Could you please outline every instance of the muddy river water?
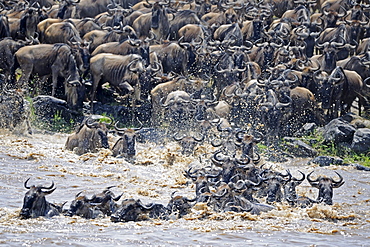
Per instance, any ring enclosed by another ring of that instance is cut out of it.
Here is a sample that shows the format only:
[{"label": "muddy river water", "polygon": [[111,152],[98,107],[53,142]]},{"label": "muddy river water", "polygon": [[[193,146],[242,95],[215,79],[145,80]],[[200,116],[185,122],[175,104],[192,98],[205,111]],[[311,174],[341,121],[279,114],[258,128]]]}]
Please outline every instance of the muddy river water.
[{"label": "muddy river water", "polygon": [[[59,216],[51,218],[40,218],[24,220],[18,218],[26,190],[23,185],[26,179],[30,178],[29,184],[42,184],[48,186],[53,180],[57,188],[52,194],[46,197],[49,202],[60,203],[67,201],[64,208],[68,208],[75,195],[81,191],[90,196],[108,186],[116,186],[112,190],[116,195],[123,192],[123,198],[132,198],[139,199],[146,204],[153,202],[167,204],[173,191],[194,198],[194,184],[183,176],[183,171],[190,166],[200,166],[199,156],[202,155],[202,164],[207,163],[207,154],[212,153],[214,147],[202,146],[197,149],[196,157],[187,157],[179,154],[179,146],[171,141],[163,147],[148,143],[137,145],[138,152],[136,161],[130,163],[121,158],[113,158],[108,150],[102,150],[98,153],[79,156],[63,149],[67,134],[36,134],[28,136],[17,136],[3,130],[0,134],[0,245],[5,246],[169,246],[243,246],[247,245],[262,246],[370,246],[370,172],[360,171],[350,167],[320,167],[307,164],[307,160],[294,160],[284,163],[268,163],[278,170],[282,171],[289,168],[293,175],[299,176],[298,169],[306,173],[315,170],[314,177],[318,175],[335,176],[334,171],[340,172],[346,183],[341,187],[334,190],[334,205],[316,205],[309,209],[293,208],[284,203],[276,205],[276,209],[258,216],[247,213],[215,213],[202,204],[196,205],[190,214],[181,219],[156,220],[122,223],[112,223],[108,217],[89,220],[78,217]],[[304,181],[298,188],[298,194],[316,198],[317,190]]]}]

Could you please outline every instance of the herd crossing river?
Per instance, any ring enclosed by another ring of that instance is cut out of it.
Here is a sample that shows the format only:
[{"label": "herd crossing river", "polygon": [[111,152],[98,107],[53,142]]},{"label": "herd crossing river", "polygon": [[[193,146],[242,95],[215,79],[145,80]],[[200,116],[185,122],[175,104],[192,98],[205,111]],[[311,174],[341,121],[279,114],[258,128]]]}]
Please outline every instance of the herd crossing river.
[{"label": "herd crossing river", "polygon": [[[176,142],[170,141],[165,145],[161,146],[150,143],[137,143],[136,161],[128,162],[122,158],[111,157],[110,151],[103,149],[96,153],[90,153],[79,156],[64,149],[67,134],[47,134],[37,133],[27,136],[18,136],[2,130],[0,141],[0,245],[9,246],[117,246],[138,245],[167,246],[171,245],[194,246],[239,246],[243,245],[264,246],[369,246],[370,215],[370,173],[343,166],[319,167],[313,164],[308,165],[308,159],[294,159],[284,163],[265,162],[281,172],[288,168],[294,176],[299,176],[298,169],[306,174],[314,170],[316,174],[335,177],[335,170],[343,176],[346,184],[334,190],[333,205],[317,204],[310,208],[299,208],[291,207],[285,202],[277,203],[274,210],[256,216],[246,212],[241,213],[231,212],[216,213],[208,208],[205,204],[199,203],[192,208],[191,213],[179,219],[173,218],[166,220],[151,219],[134,222],[111,222],[109,217],[86,219],[76,216],[70,217],[61,215],[50,218],[41,217],[23,220],[19,216],[25,192],[24,183],[30,177],[30,183],[48,185],[53,181],[57,190],[46,196],[48,201],[54,203],[66,203],[64,207],[68,208],[75,195],[81,191],[89,196],[102,191],[104,187],[115,186],[112,190],[116,195],[123,193],[122,199],[132,198],[141,200],[144,204],[169,202],[172,192],[194,198],[195,185],[182,174],[191,166],[199,165],[199,154],[209,154],[214,151],[212,146],[202,145],[197,148],[194,156],[185,156],[180,153],[180,147]],[[298,194],[316,198],[318,191],[305,180],[298,189]]]}]

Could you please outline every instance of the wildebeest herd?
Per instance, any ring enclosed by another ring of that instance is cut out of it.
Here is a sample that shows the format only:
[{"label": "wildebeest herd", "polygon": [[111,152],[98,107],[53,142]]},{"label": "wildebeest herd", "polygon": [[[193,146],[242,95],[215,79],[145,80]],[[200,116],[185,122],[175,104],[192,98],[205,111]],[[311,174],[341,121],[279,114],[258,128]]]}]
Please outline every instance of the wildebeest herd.
[{"label": "wildebeest herd", "polygon": [[[301,172],[301,178],[293,177],[288,169],[285,174],[263,167],[257,167],[253,164],[233,158],[220,158],[216,152],[212,161],[220,166],[219,170],[206,168],[192,170],[192,168],[184,171],[184,175],[195,183],[195,194],[194,198],[172,194],[168,204],[155,203],[143,204],[140,199],[127,198],[118,203],[124,193],[117,196],[110,190],[115,186],[106,187],[101,193],[95,194],[90,198],[80,192],[75,196],[68,209],[62,209],[66,202],[57,204],[48,202],[45,196],[55,191],[54,183],[47,187],[40,185],[28,186],[29,178],[25,181],[24,186],[28,191],[25,195],[20,217],[24,219],[42,216],[51,217],[57,215],[74,216],[74,215],[89,219],[100,217],[109,217],[114,222],[123,222],[150,219],[159,219],[164,220],[180,218],[190,213],[193,206],[198,203],[205,204],[209,209],[215,212],[249,212],[256,215],[273,210],[276,203],[287,202],[290,206],[303,208],[310,207],[315,203],[324,203],[332,206],[333,189],[338,188],[344,184],[342,176],[336,172],[338,179],[320,176],[315,179],[311,178],[313,171],[308,174],[307,179],[311,186],[319,190],[317,199],[312,199],[308,197],[298,195],[296,189],[306,178],[305,174]],[[259,202],[265,200],[267,204]]]},{"label": "wildebeest herd", "polygon": [[[268,202],[280,201],[283,197],[293,205],[307,205],[322,201],[331,205],[332,190],[344,184],[341,176],[339,181],[322,177],[312,180],[310,173],[307,178],[311,185],[320,189],[317,200],[296,196],[294,188],[306,178],[305,174],[298,180],[289,173],[283,174],[259,166],[259,156],[253,147],[263,135],[268,138],[291,135],[307,122],[314,122],[320,125],[349,111],[355,106],[360,114],[369,110],[370,87],[368,83],[370,58],[369,47],[370,28],[369,24],[370,4],[357,0],[291,0],[287,1],[269,0],[254,1],[228,0],[141,1],[137,0],[46,0],[14,1],[2,0],[0,8],[0,58],[2,95],[12,91],[23,91],[26,95],[45,94],[64,99],[72,111],[82,114],[84,103],[90,102],[88,111],[93,115],[96,102],[122,104],[130,107],[135,120],[140,106],[149,105],[151,126],[167,126],[173,136],[182,146],[183,153],[191,153],[198,142],[207,141],[220,149],[213,154],[212,163],[221,169],[207,168],[185,171],[186,176],[194,180],[197,186],[195,199],[174,196],[167,206],[152,204],[146,205],[134,200],[125,200],[118,206],[115,201],[119,199],[108,189],[91,199],[78,195],[67,214],[93,215],[100,214],[111,215],[112,220],[134,219],[144,212],[153,217],[164,217],[177,209],[181,216],[183,208],[191,208],[189,201],[207,202],[217,211],[229,210],[258,212],[271,209],[273,206],[260,204],[253,196],[254,190]],[[99,148],[109,148],[107,125],[91,116],[84,120],[74,135],[68,138],[66,148],[81,154],[95,151]],[[60,213],[63,206],[47,203],[44,196],[53,191],[53,187],[27,186],[31,199],[26,199],[21,215],[25,217]],[[120,128],[116,122],[115,130],[123,136],[112,149],[113,155],[135,156],[135,133],[141,129]],[[209,186],[218,190],[211,194]]]}]

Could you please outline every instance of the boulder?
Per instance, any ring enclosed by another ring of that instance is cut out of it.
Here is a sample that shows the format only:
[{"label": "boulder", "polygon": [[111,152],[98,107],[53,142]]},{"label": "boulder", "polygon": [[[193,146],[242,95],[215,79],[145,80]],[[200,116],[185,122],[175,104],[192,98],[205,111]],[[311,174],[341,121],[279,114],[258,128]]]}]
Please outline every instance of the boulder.
[{"label": "boulder", "polygon": [[319,165],[320,166],[340,165],[344,164],[343,163],[343,159],[337,157],[327,156],[318,156],[311,160],[309,163],[314,163]]},{"label": "boulder", "polygon": [[370,167],[368,167],[358,164],[353,164],[354,167],[358,170],[366,171],[370,171]]},{"label": "boulder", "polygon": [[310,146],[302,141],[298,139],[289,137],[284,137],[283,139],[285,142],[285,146],[288,152],[289,152],[295,156],[300,157],[313,157],[317,155],[318,153],[315,149]]},{"label": "boulder", "polygon": [[323,135],[325,141],[329,142],[333,142],[337,144],[341,142],[352,142],[353,136],[356,130],[353,126],[346,121],[344,121],[340,119],[334,119],[328,123],[324,128]]},{"label": "boulder", "polygon": [[354,134],[354,136],[352,141],[351,148],[352,150],[358,153],[365,153],[370,151],[370,129],[366,128],[359,128]]},{"label": "boulder", "polygon": [[67,123],[71,122],[71,120],[75,121],[80,114],[75,114],[77,113],[68,109],[67,101],[50,96],[40,95],[32,99],[35,117],[40,121],[47,123],[53,123],[56,117],[62,119]]},{"label": "boulder", "polygon": [[305,136],[312,135],[317,128],[317,125],[314,123],[307,123],[303,125],[302,128],[297,131],[294,135],[294,136],[299,137]]},{"label": "boulder", "polygon": [[339,119],[350,123],[351,122],[354,120],[358,119],[362,119],[363,118],[359,116],[354,113],[350,112],[348,113],[347,113],[339,118]]}]

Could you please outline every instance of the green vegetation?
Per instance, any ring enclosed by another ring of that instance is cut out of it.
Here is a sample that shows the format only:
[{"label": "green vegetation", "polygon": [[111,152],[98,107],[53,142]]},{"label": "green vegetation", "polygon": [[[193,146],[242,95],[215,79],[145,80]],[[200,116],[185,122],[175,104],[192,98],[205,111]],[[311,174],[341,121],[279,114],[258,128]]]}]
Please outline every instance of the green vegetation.
[{"label": "green vegetation", "polygon": [[327,142],[324,138],[321,133],[316,132],[310,136],[305,136],[301,138],[301,140],[311,146],[316,150],[317,150],[320,156],[335,156],[340,158],[344,160],[344,163],[357,163],[366,166],[370,167],[370,153],[364,154],[358,154],[353,151],[347,146],[341,145],[337,145],[333,142]]},{"label": "green vegetation", "polygon": [[49,123],[49,128],[47,127],[49,130],[53,131],[64,132],[68,132],[68,133],[73,131],[75,126],[75,122],[72,118],[68,123],[63,117],[62,119],[61,113],[60,111],[56,111],[52,120],[50,124]]}]

